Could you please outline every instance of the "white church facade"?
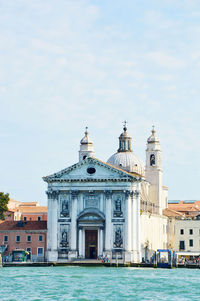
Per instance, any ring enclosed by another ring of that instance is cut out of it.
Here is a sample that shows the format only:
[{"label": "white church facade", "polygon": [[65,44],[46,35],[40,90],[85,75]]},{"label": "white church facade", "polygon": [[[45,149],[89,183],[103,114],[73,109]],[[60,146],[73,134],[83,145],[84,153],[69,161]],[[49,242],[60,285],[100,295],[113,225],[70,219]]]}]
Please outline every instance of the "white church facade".
[{"label": "white church facade", "polygon": [[48,260],[54,262],[81,259],[95,259],[101,256],[109,256],[111,260],[121,259],[125,262],[140,262],[144,260],[149,260],[155,250],[167,248],[167,218],[162,215],[162,210],[167,207],[167,198],[168,190],[162,183],[161,153],[160,144],[154,129],[147,141],[146,158],[146,165],[132,152],[131,139],[125,125],[122,133],[119,138],[119,147],[117,153],[110,157],[106,163],[94,157],[93,143],[90,139],[87,128],[84,137],[81,141],[78,163],[42,179],[48,183],[47,195],[48,199]]}]

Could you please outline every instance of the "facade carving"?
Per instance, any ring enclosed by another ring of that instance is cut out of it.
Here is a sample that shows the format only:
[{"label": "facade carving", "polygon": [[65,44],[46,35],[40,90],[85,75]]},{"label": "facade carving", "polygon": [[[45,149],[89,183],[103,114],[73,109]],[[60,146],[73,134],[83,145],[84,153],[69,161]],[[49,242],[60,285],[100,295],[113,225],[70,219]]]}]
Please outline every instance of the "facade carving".
[{"label": "facade carving", "polygon": [[122,230],[122,226],[118,225],[116,225],[114,229],[114,248],[122,248],[123,246],[123,237]]},{"label": "facade carving", "polygon": [[60,197],[60,216],[61,218],[65,218],[70,216],[70,203],[69,196],[66,194],[61,194]]},{"label": "facade carving", "polygon": [[122,201],[122,195],[120,194],[115,194],[113,198],[114,204],[113,217],[123,217]]}]

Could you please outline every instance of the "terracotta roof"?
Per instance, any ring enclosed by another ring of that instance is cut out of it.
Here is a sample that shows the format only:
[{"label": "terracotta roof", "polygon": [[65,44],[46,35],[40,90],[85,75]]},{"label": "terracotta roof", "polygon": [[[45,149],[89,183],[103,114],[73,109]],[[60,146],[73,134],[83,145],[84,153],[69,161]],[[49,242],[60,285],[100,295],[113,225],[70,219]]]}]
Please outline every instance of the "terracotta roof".
[{"label": "terracotta roof", "polygon": [[36,207],[32,206],[22,206],[18,207],[14,210],[22,213],[46,213],[47,211],[47,206],[34,206]]},{"label": "terracotta roof", "polygon": [[24,206],[33,206],[31,207],[39,206],[39,203],[37,202],[20,202],[19,207]]},{"label": "terracotta roof", "polygon": [[179,217],[184,216],[184,214],[168,208],[167,208],[163,210],[163,215],[164,215],[168,217]]},{"label": "terracotta roof", "polygon": [[0,224],[0,231],[3,230],[8,230],[6,231],[13,230],[47,230],[47,222],[45,221],[29,221],[25,222],[19,221],[4,221],[4,222]]},{"label": "terracotta roof", "polygon": [[200,201],[191,202],[187,202],[181,201],[178,203],[170,203],[168,204],[168,208],[176,211],[183,212],[193,212],[191,211],[195,212],[200,211]]}]

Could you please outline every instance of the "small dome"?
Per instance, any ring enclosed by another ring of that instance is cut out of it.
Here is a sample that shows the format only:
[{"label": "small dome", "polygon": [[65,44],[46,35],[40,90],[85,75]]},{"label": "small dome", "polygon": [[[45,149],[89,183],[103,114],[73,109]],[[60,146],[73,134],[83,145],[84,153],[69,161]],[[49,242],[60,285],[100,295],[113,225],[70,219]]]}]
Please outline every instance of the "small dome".
[{"label": "small dome", "polygon": [[88,131],[88,127],[86,127],[85,134],[85,136],[81,139],[80,144],[93,144],[93,143],[90,138],[89,135]]},{"label": "small dome", "polygon": [[156,132],[154,126],[152,128],[152,134],[147,140],[148,143],[152,143],[159,142],[159,140],[156,135]]},{"label": "small dome", "polygon": [[115,166],[125,170],[129,172],[133,172],[137,173],[141,175],[144,175],[144,172],[145,170],[143,162],[132,152],[117,152],[108,159],[107,163],[108,163]]}]

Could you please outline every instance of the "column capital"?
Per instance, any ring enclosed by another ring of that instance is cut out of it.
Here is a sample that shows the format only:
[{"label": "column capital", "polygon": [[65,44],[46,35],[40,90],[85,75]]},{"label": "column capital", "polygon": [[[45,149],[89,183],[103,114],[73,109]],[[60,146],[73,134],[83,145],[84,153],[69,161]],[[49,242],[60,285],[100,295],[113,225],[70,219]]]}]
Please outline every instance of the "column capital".
[{"label": "column capital", "polygon": [[73,200],[76,198],[77,198],[79,191],[80,190],[70,190],[70,193],[72,197],[72,201]]},{"label": "column capital", "polygon": [[134,191],[133,192],[133,197],[134,195],[137,199],[139,197],[140,193],[140,191],[136,190]]},{"label": "column capital", "polygon": [[124,190],[125,198],[128,199],[130,195],[131,198],[133,196],[133,192],[129,190]]},{"label": "column capital", "polygon": [[110,199],[112,195],[112,190],[104,190],[104,192],[106,199]]},{"label": "column capital", "polygon": [[51,199],[58,199],[59,194],[59,190],[47,190],[46,193],[48,198]]}]

